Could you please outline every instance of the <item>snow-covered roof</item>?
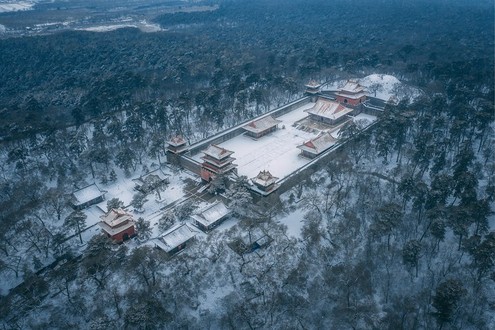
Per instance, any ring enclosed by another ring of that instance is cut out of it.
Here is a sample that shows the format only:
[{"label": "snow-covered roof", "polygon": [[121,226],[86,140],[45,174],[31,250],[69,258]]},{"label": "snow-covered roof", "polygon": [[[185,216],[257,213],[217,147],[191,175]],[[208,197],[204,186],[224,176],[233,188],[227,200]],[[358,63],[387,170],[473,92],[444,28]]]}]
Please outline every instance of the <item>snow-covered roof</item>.
[{"label": "snow-covered roof", "polygon": [[120,226],[120,225],[130,221],[132,222],[134,221],[132,215],[128,213],[121,209],[111,209],[109,212],[101,216],[100,217],[101,221],[110,227],[114,228]]},{"label": "snow-covered roof", "polygon": [[178,135],[173,137],[168,141],[168,144],[173,146],[178,147],[186,144],[187,143],[182,136]]},{"label": "snow-covered roof", "polygon": [[135,225],[135,223],[132,216],[121,209],[112,209],[107,213],[99,217],[102,220],[98,223],[101,228],[110,235],[112,236],[125,230]]},{"label": "snow-covered roof", "polygon": [[218,201],[213,204],[205,208],[196,214],[192,216],[194,220],[207,227],[222,219],[231,213],[231,210],[227,208],[225,204],[221,201]]},{"label": "snow-covered roof", "polygon": [[72,195],[74,199],[74,204],[76,205],[80,205],[95,199],[105,194],[106,191],[102,190],[99,189],[97,185],[94,183],[90,185],[80,189],[72,193]]},{"label": "snow-covered roof", "polygon": [[234,168],[238,166],[237,165],[230,162],[225,162],[224,164],[218,165],[218,166],[207,160],[202,165],[202,167],[207,169],[215,173],[226,173],[230,171]]},{"label": "snow-covered roof", "polygon": [[253,121],[243,127],[246,130],[255,133],[260,133],[273,127],[282,121],[273,118],[272,116],[267,116],[262,118],[255,121]]},{"label": "snow-covered roof", "polygon": [[102,222],[98,222],[99,225],[102,229],[103,230],[111,236],[113,236],[129,228],[134,226],[135,224],[134,222],[130,222],[126,223],[121,226],[113,228],[109,226],[106,223]]},{"label": "snow-covered roof", "polygon": [[353,111],[353,110],[344,106],[337,102],[323,98],[319,98],[314,106],[306,111],[310,114],[330,119],[335,120]]},{"label": "snow-covered roof", "polygon": [[345,85],[341,88],[340,87],[340,92],[342,92],[348,94],[350,93],[353,94],[365,92],[365,88],[356,81],[352,80],[348,80]]},{"label": "snow-covered roof", "polygon": [[335,94],[338,96],[344,97],[350,99],[359,99],[364,96],[368,96],[369,95],[365,92],[358,93],[354,94],[349,94],[338,92]]},{"label": "snow-covered roof", "polygon": [[207,149],[203,151],[204,154],[212,157],[219,160],[227,157],[233,154],[234,152],[220,147],[216,145],[212,144],[207,148]]},{"label": "snow-covered roof", "polygon": [[305,87],[312,88],[317,88],[321,87],[321,84],[314,80],[310,80],[305,86]]},{"label": "snow-covered roof", "polygon": [[308,141],[297,147],[300,149],[317,155],[326,150],[335,144],[336,140],[335,138],[330,135],[331,134],[326,132],[313,139]]},{"label": "snow-covered roof", "polygon": [[155,240],[155,244],[160,248],[167,252],[169,252],[177,247],[182,244],[183,244],[195,236],[197,234],[186,224],[177,224],[162,234],[159,238]]},{"label": "snow-covered roof", "polygon": [[275,183],[278,179],[279,178],[275,177],[268,171],[263,170],[259,172],[259,173],[256,177],[251,179],[253,183],[254,183],[261,186],[266,187],[270,185]]}]

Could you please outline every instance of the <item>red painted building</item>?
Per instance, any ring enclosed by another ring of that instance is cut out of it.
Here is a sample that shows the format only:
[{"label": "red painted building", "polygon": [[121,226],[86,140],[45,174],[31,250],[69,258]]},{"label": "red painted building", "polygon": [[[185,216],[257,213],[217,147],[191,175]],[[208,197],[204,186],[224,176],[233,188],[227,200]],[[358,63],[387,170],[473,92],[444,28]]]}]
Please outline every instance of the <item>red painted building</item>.
[{"label": "red painted building", "polygon": [[353,109],[347,107],[337,102],[321,97],[320,97],[312,108],[304,110],[309,114],[311,119],[317,121],[323,122],[331,125],[335,125],[343,122],[348,119],[348,115],[352,113]]},{"label": "red painted building", "polygon": [[100,216],[101,222],[100,220],[99,224],[105,234],[110,238],[116,242],[120,243],[136,235],[135,226],[135,222],[130,214],[121,209],[111,209],[107,214]]},{"label": "red painted building", "polygon": [[251,122],[243,127],[247,135],[257,139],[274,131],[277,130],[277,126],[281,121],[273,118],[272,116],[267,116],[260,119]]},{"label": "red painted building", "polygon": [[336,93],[336,98],[337,102],[352,106],[356,106],[362,104],[366,99],[367,94],[365,88],[355,81],[348,80],[346,84]]},{"label": "red painted building", "polygon": [[301,155],[307,158],[313,159],[331,147],[336,143],[336,139],[329,133],[324,133],[313,139],[308,141],[297,147],[301,150]]},{"label": "red painted building", "polygon": [[209,182],[218,174],[226,174],[232,172],[236,170],[236,165],[231,163],[236,159],[230,156],[235,152],[224,149],[215,145],[210,145],[207,149],[203,151],[204,156],[200,158],[203,160],[201,168],[201,178],[205,181]]}]

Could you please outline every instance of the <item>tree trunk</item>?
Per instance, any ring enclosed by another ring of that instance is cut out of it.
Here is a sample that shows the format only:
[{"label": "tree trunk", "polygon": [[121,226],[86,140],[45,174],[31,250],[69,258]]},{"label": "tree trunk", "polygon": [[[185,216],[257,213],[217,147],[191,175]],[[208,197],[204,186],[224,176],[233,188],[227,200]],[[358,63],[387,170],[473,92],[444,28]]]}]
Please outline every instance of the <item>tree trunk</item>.
[{"label": "tree trunk", "polygon": [[69,287],[69,282],[66,278],[65,280],[65,287],[66,293],[69,303],[73,304],[72,303]]},{"label": "tree trunk", "polygon": [[80,239],[80,243],[83,244],[83,242],[81,232],[80,225],[77,221],[76,225],[77,223],[77,231]]},{"label": "tree trunk", "polygon": [[122,316],[122,312],[119,306],[118,301],[118,295],[116,291],[114,291],[113,294],[114,306],[118,315],[118,316],[120,320]]},{"label": "tree trunk", "polygon": [[93,169],[93,164],[94,163],[90,162],[90,167],[93,180],[95,178],[94,167]]}]

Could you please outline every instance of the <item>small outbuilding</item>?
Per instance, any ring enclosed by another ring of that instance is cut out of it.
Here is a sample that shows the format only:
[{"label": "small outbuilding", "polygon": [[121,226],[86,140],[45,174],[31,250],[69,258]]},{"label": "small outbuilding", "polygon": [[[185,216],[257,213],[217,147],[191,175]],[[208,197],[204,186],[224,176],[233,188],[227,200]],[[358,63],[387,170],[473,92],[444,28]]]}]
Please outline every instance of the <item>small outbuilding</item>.
[{"label": "small outbuilding", "polygon": [[156,247],[161,249],[166,252],[170,255],[172,255],[184,249],[197,234],[186,224],[177,224],[165,232],[158,238],[154,240]]},{"label": "small outbuilding", "polygon": [[200,210],[196,215],[195,213],[192,217],[196,225],[202,230],[206,232],[211,230],[217,226],[227,218],[232,212],[222,201],[218,201]]},{"label": "small outbuilding", "polygon": [[263,248],[267,247],[273,240],[272,238],[259,229],[255,229],[249,231],[238,238],[227,244],[231,247],[233,251],[241,255],[249,254]]},{"label": "small outbuilding", "polygon": [[167,141],[167,147],[166,152],[167,162],[172,164],[179,165],[180,165],[180,156],[188,150],[187,143],[185,139],[181,136],[177,135],[172,137]]},{"label": "small outbuilding", "polygon": [[306,84],[305,85],[306,89],[305,92],[312,95],[317,94],[320,92],[321,84],[319,83],[315,80],[311,80]]},{"label": "small outbuilding", "polygon": [[334,145],[337,141],[330,133],[326,132],[321,134],[315,138],[306,142],[301,145],[297,147],[301,150],[301,155],[311,159],[316,157]]},{"label": "small outbuilding", "polygon": [[248,232],[248,234],[242,237],[242,240],[246,248],[246,252],[253,252],[261,248],[267,247],[273,240],[273,239],[262,231],[258,229],[259,230],[255,230]]},{"label": "small outbuilding", "polygon": [[277,130],[278,125],[281,121],[273,118],[272,116],[267,116],[260,119],[251,122],[244,126],[243,128],[248,136],[255,138],[259,138],[272,132]]},{"label": "small outbuilding", "polygon": [[314,80],[312,80],[305,84],[305,95],[310,96],[313,102],[316,100],[317,96],[321,91],[321,87],[322,85]]},{"label": "small outbuilding", "polygon": [[128,213],[121,209],[111,209],[109,212],[99,217],[101,220],[99,224],[105,234],[110,238],[116,242],[120,243],[129,239],[136,235],[135,228],[135,222],[131,214]]},{"label": "small outbuilding", "polygon": [[102,190],[94,183],[92,184],[77,190],[72,193],[70,197],[69,201],[72,207],[76,210],[81,210],[86,208],[90,206],[101,202],[105,200],[105,195],[106,191]]},{"label": "small outbuilding", "polygon": [[167,142],[167,151],[171,152],[175,154],[180,154],[187,150],[187,142],[182,136],[178,135],[170,138]]},{"label": "small outbuilding", "polygon": [[263,195],[267,195],[275,190],[280,186],[276,183],[279,178],[274,176],[267,170],[261,170],[257,176],[251,179],[252,183],[256,186],[256,191],[260,190],[258,191]]}]

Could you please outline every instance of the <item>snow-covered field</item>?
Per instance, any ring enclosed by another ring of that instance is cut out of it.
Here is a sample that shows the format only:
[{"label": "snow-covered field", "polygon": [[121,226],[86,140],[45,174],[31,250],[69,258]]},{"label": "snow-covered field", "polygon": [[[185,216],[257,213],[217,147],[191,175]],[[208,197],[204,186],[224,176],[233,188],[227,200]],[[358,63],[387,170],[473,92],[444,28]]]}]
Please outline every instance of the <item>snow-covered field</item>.
[{"label": "snow-covered field", "polygon": [[35,4],[34,2],[22,1],[10,1],[0,0],[0,13],[7,12],[31,10],[32,8]]},{"label": "snow-covered field", "polygon": [[[421,95],[421,91],[419,89],[406,85],[392,75],[382,74],[372,74],[360,79],[355,78],[360,84],[368,89],[368,95],[382,100],[387,101],[392,97],[396,97],[399,101],[406,99],[410,101],[410,102]],[[347,80],[337,80],[326,85],[321,89],[325,90],[334,91],[344,86]]]},{"label": "snow-covered field", "polygon": [[[393,96],[397,97],[399,100],[408,99],[411,101],[420,96],[421,92],[416,88],[411,87],[404,84],[395,77],[390,75],[380,74],[373,74],[359,80],[359,83],[367,88],[368,88],[370,96],[376,97],[380,99],[387,101]],[[376,96],[375,95],[374,88],[376,88]]]},{"label": "snow-covered field", "polygon": [[[373,74],[359,80],[360,84],[367,88],[369,92],[370,96],[372,96],[383,100],[387,100],[391,97],[396,94],[397,89],[400,87],[401,83],[396,77],[389,75]],[[375,95],[374,88],[376,88],[376,93]]]},{"label": "snow-covered field", "polygon": [[280,218],[279,222],[287,227],[287,235],[296,238],[301,238],[301,230],[304,224],[303,221],[304,215],[307,211],[300,208]]},{"label": "snow-covered field", "polygon": [[79,30],[94,32],[106,32],[113,31],[118,29],[131,27],[132,28],[139,28],[143,32],[155,32],[162,31],[161,27],[157,24],[148,23],[147,21],[141,21],[137,23],[126,23],[118,24],[102,25],[76,29]]},{"label": "snow-covered field", "polygon": [[[256,140],[243,134],[220,144],[219,146],[235,152],[232,156],[237,159],[233,163],[238,165],[238,174],[247,176],[249,178],[255,177],[261,170],[268,170],[273,175],[281,179],[308,163],[309,160],[300,156],[300,150],[296,147],[304,142],[316,137],[316,133],[306,132],[291,126],[297,121],[309,115],[304,110],[308,109],[314,105],[314,103],[309,103],[276,119],[283,121],[278,126],[278,130]],[[193,157],[200,162],[201,153]]]}]

